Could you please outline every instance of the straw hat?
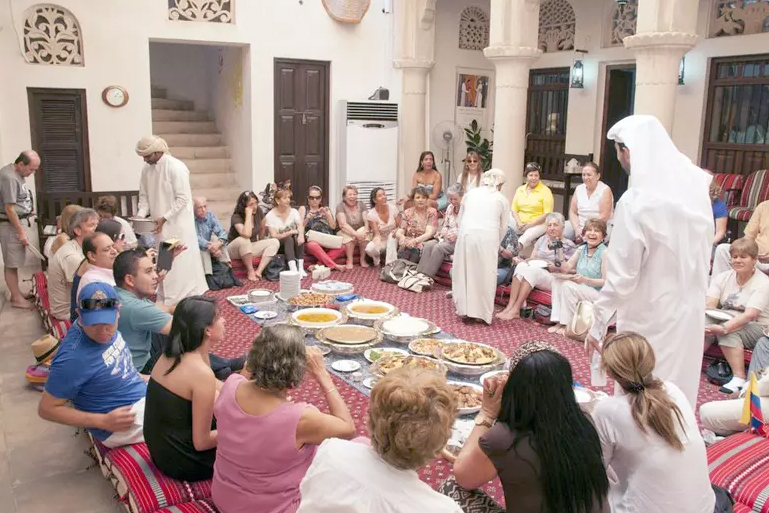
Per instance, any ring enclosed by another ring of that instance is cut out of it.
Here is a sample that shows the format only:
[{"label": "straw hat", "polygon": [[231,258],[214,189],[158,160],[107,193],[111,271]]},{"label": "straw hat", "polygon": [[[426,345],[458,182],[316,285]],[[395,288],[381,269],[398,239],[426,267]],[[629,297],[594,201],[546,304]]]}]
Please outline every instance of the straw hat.
[{"label": "straw hat", "polygon": [[60,343],[57,339],[49,334],[47,334],[32,343],[32,350],[38,364],[46,363],[54,357],[59,347]]}]

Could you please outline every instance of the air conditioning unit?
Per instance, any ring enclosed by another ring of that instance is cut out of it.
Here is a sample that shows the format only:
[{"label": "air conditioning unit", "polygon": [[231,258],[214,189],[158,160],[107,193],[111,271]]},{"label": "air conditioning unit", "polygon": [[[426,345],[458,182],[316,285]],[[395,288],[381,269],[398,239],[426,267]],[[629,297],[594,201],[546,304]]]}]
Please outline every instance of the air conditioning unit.
[{"label": "air conditioning unit", "polygon": [[398,107],[397,103],[372,102],[353,102],[342,100],[340,104],[338,163],[336,177],[336,186],[331,192],[332,205],[341,200],[341,188],[348,184],[358,187],[360,200],[368,204],[368,200],[371,190],[376,187],[384,187],[392,203],[396,200],[397,182],[398,136]]}]

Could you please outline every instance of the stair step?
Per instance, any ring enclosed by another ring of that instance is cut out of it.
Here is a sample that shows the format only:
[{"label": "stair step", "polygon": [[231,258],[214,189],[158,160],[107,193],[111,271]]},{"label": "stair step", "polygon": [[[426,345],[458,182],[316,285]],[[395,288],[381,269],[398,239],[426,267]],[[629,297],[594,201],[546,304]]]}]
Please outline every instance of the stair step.
[{"label": "stair step", "polygon": [[162,121],[158,122],[153,122],[153,134],[209,134],[218,132],[215,122],[209,121]]},{"label": "stair step", "polygon": [[208,112],[204,111],[176,110],[170,109],[152,109],[152,122],[175,121],[210,121],[210,117]]},{"label": "stair step", "polygon": [[213,146],[187,147],[182,146],[178,147],[171,147],[169,152],[177,158],[182,159],[209,158],[229,158],[228,146]]},{"label": "stair step", "polygon": [[166,88],[161,87],[157,86],[151,86],[151,96],[154,100],[155,98],[162,99],[168,98],[167,97],[167,92]]},{"label": "stair step", "polygon": [[234,179],[234,177],[231,173],[209,172],[190,172],[190,184],[193,189],[206,189],[219,187],[228,188],[237,188],[237,184]]},{"label": "stair step", "polygon": [[233,186],[229,187],[197,188],[193,188],[193,196],[204,196],[209,202],[209,206],[211,202],[221,202],[230,206],[229,208],[233,208],[238,196],[242,192],[237,186]]},{"label": "stair step", "polygon": [[231,163],[230,159],[226,158],[224,159],[181,159],[189,169],[191,174],[198,173],[225,173],[231,171]]},{"label": "stair step", "polygon": [[175,100],[164,98],[152,98],[151,105],[153,109],[162,109],[177,110],[190,111],[194,110],[194,104],[192,101],[184,100]]},{"label": "stair step", "polygon": [[223,143],[223,139],[222,135],[217,133],[205,134],[166,134],[162,136],[171,147],[204,147],[221,146]]}]

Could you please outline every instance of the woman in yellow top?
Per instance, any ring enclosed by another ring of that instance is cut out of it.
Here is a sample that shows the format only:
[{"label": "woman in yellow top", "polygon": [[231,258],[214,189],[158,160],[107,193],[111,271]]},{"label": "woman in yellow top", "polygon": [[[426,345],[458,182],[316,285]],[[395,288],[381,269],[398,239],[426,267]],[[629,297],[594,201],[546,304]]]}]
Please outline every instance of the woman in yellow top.
[{"label": "woman in yellow top", "polygon": [[553,211],[554,201],[551,190],[541,182],[541,168],[537,163],[531,162],[525,166],[525,183],[517,189],[513,201],[511,210],[514,221],[514,227],[519,237],[519,244],[525,252],[529,250],[537,239],[541,237],[546,232],[545,220],[547,215]]}]

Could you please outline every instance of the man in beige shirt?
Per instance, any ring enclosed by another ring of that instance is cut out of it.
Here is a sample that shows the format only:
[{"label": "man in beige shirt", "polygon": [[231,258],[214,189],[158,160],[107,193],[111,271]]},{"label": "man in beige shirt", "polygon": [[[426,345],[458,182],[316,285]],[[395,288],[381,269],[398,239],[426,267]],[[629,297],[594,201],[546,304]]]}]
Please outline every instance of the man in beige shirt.
[{"label": "man in beige shirt", "polygon": [[48,290],[51,310],[51,314],[58,320],[70,320],[71,293],[75,274],[84,260],[82,245],[84,239],[93,236],[99,221],[99,214],[91,208],[77,211],[72,217],[70,223],[70,239],[55,253],[48,270]]},{"label": "man in beige shirt", "polygon": [[[744,231],[744,237],[754,240],[757,244],[759,249],[757,267],[759,269],[765,273],[769,274],[769,201],[764,201],[756,207]],[[717,246],[712,266],[711,276],[714,277],[727,270],[731,269],[730,244],[725,243]]]}]

